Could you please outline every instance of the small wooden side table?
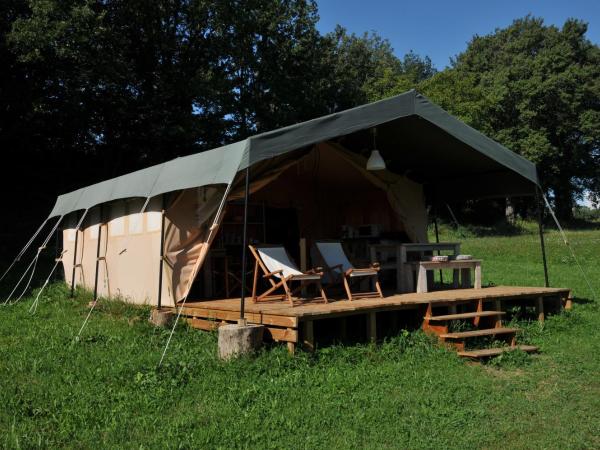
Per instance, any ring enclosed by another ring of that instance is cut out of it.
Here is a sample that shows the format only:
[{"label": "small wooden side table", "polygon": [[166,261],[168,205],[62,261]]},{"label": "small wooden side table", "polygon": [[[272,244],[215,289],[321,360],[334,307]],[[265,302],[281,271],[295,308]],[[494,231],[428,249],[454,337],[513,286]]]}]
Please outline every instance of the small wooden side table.
[{"label": "small wooden side table", "polygon": [[481,274],[482,276],[481,266],[482,260],[470,259],[472,260],[452,260],[440,262],[434,261],[427,261],[413,262],[414,266],[418,267],[417,293],[428,292],[427,271],[450,269],[454,270],[453,281],[454,288],[459,288],[458,274],[460,269],[460,288],[470,288],[471,283],[470,270],[474,269],[474,289],[481,289]]}]

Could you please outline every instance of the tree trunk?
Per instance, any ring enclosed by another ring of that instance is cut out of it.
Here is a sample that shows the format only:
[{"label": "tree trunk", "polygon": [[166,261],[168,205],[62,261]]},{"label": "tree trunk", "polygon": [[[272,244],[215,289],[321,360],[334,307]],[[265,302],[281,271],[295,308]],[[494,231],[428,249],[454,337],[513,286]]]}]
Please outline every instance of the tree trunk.
[{"label": "tree trunk", "polygon": [[507,196],[506,200],[505,209],[505,216],[507,223],[512,224],[516,223],[515,222],[515,209],[511,198]]},{"label": "tree trunk", "polygon": [[568,222],[573,219],[573,197],[572,192],[569,186],[566,186],[558,186],[553,188],[555,204],[555,212],[560,221]]}]

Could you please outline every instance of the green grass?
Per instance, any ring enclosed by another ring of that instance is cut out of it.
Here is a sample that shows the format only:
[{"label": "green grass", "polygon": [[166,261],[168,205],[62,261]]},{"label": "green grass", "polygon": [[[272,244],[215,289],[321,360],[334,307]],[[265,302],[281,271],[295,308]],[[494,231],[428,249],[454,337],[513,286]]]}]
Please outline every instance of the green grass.
[{"label": "green grass", "polygon": [[[535,357],[513,352],[484,365],[471,365],[435,345],[420,332],[404,332],[383,344],[322,348],[314,354],[300,353],[291,359],[282,345],[265,349],[254,358],[222,363],[216,357],[216,335],[179,327],[163,368],[155,369],[168,334],[147,324],[148,310],[114,302],[102,302],[78,343],[72,340],[87,313],[88,294],[81,292],[75,302],[68,299],[68,290],[61,284],[52,285],[42,296],[36,316],[28,314],[31,298],[0,310],[0,445],[5,448],[235,448],[599,448],[600,440],[600,310],[556,232],[547,236],[551,285],[572,287],[578,300],[573,310],[548,319],[543,327],[536,322],[518,324],[526,329],[522,338],[539,346],[543,352]],[[544,282],[536,233],[529,229],[516,236],[467,237],[462,251],[484,259],[484,279],[487,283],[540,285]],[[569,232],[573,246],[593,283],[600,278],[600,230]],[[444,228],[442,240],[453,239]]]}]

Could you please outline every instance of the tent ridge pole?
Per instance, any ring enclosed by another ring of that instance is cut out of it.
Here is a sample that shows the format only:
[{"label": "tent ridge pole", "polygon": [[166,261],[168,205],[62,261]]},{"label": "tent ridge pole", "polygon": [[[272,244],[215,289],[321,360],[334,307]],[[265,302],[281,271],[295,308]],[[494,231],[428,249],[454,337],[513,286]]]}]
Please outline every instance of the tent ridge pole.
[{"label": "tent ridge pole", "polygon": [[157,303],[157,308],[160,309],[162,305],[162,293],[163,275],[164,253],[164,241],[165,219],[165,209],[166,203],[165,198],[165,194],[162,194],[161,226],[160,249],[159,274],[158,292]]},{"label": "tent ridge pole", "polygon": [[245,317],[245,297],[246,275],[246,270],[247,260],[246,256],[247,238],[248,206],[249,190],[249,165],[245,171],[245,180],[244,203],[243,233],[242,246],[242,262],[241,285],[240,308],[240,320],[243,321]]}]

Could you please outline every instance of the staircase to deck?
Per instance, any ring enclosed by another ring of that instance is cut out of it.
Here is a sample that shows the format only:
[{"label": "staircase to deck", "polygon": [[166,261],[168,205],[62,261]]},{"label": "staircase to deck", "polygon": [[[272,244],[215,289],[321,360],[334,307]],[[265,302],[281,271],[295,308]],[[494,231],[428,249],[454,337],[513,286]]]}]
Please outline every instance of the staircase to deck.
[{"label": "staircase to deck", "polygon": [[[448,307],[450,314],[436,314],[434,309],[439,309],[439,306],[429,302],[422,326],[423,331],[436,335],[441,343],[453,347],[461,357],[476,359],[483,359],[493,357],[509,351],[520,350],[528,353],[538,351],[537,347],[529,345],[518,345],[516,341],[516,335],[519,329],[512,327],[503,327],[502,318],[505,314],[500,308],[500,302],[496,302],[496,308],[492,310],[484,310],[483,298],[461,305],[465,309],[475,309],[471,311],[456,313],[456,305]],[[487,338],[491,338],[495,341],[503,341],[505,345],[493,348],[477,348],[476,338]],[[451,324],[460,331],[450,331]]]}]

